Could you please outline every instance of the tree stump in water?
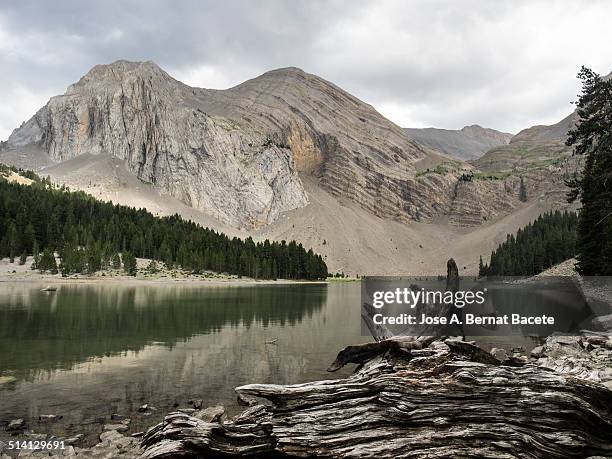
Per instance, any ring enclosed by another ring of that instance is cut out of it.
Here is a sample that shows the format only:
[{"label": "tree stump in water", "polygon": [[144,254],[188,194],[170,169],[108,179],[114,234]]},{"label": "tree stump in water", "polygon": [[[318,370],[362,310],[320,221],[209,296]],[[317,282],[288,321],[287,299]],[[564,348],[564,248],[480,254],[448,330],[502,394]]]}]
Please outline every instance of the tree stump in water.
[{"label": "tree stump in water", "polygon": [[453,258],[450,258],[447,262],[446,290],[448,291],[457,292],[459,289],[459,284],[460,280],[459,275],[458,268]]},{"label": "tree stump in water", "polygon": [[[424,339],[416,342],[389,340],[364,345],[364,364],[358,372],[348,378],[293,385],[252,384],[236,388],[239,394],[268,400],[268,404],[251,407],[230,421],[208,423],[182,413],[170,413],[163,422],[151,428],[143,438],[144,458],[195,457],[238,457],[252,455],[284,457],[297,456],[374,458],[395,457],[425,458],[456,457],[527,458],[558,458],[612,455],[612,391],[601,385],[529,364],[518,367],[504,366],[488,352],[463,341]],[[334,366],[339,368],[347,359],[339,355]],[[370,345],[381,346],[378,350],[368,349]],[[351,355],[359,355],[358,348]]]}]

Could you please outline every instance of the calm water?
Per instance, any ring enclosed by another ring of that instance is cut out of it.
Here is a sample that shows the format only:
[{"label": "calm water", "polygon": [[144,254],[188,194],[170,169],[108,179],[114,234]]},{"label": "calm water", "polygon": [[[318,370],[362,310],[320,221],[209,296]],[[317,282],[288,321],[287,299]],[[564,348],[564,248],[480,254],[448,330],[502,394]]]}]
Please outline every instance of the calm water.
[{"label": "calm water", "polygon": [[[296,383],[351,374],[351,367],[332,374],[324,371],[342,347],[368,340],[360,336],[359,285],[355,283],[213,287],[209,286],[59,285],[56,293],[41,292],[42,284],[0,284],[0,376],[16,378],[12,383],[0,385],[0,422],[24,416],[34,431],[66,434],[86,432],[91,443],[113,412],[132,417],[132,431],[139,431],[154,423],[176,404],[186,408],[190,399],[204,399],[204,406],[222,404],[231,414],[240,411],[233,388],[246,383]],[[39,422],[37,416],[45,414],[62,415],[61,421],[50,424]],[[158,411],[149,417],[136,412],[145,402],[157,407]],[[276,344],[264,343],[276,339]]]}]

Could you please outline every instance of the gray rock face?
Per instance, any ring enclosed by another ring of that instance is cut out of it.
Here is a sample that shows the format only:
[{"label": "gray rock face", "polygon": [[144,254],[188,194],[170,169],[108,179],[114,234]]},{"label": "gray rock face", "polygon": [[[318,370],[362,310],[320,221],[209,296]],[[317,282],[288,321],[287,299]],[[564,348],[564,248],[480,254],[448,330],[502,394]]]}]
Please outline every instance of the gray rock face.
[{"label": "gray rock face", "polygon": [[[109,154],[125,161],[129,168],[141,181],[152,183],[163,192],[236,228],[256,229],[275,221],[281,213],[307,205],[309,201],[302,182],[305,176],[314,177],[319,185],[336,197],[350,199],[377,216],[408,222],[412,220],[431,221],[435,216],[458,214],[449,221],[462,225],[476,224],[515,207],[519,191],[488,182],[476,187],[457,187],[462,165],[441,173],[417,174],[415,163],[430,160],[432,154],[413,141],[403,130],[383,117],[371,107],[327,81],[294,68],[274,70],[225,91],[192,88],[175,80],[154,64],[119,61],[112,64],[96,66],[62,95],[55,97],[10,136],[6,149],[15,151],[40,148],[55,161],[62,162],[84,154]],[[490,202],[486,196],[504,194]]]},{"label": "gray rock face", "polygon": [[414,139],[421,144],[462,160],[475,159],[481,156],[492,148],[499,146],[508,144],[513,135],[488,128],[486,128],[476,125],[466,126],[459,130],[452,130],[433,128],[426,128],[422,129],[412,128],[405,128],[405,131]]},{"label": "gray rock face", "polygon": [[536,197],[559,206],[565,205],[568,188],[565,184],[566,177],[582,169],[584,158],[572,154],[572,148],[565,145],[567,131],[573,127],[577,119],[577,114],[573,113],[554,125],[548,126],[534,126],[520,132],[512,138],[509,144],[493,148],[481,157],[471,162],[473,166],[481,171],[481,175],[486,176],[490,174],[498,180],[503,182],[505,186],[519,191],[522,181],[526,195],[530,200]]},{"label": "gray rock face", "polygon": [[125,160],[133,172],[143,181],[153,183],[169,194],[232,225],[253,227],[273,221],[281,212],[305,205],[308,201],[296,171],[290,151],[269,141],[265,132],[243,129],[230,119],[208,115],[201,108],[198,97],[204,91],[192,89],[174,80],[152,63],[130,63],[121,61],[111,65],[95,67],[77,83],[69,87],[65,95],[52,98],[36,115],[10,136],[8,148],[40,143],[53,160],[62,161],[87,153],[107,153]]}]

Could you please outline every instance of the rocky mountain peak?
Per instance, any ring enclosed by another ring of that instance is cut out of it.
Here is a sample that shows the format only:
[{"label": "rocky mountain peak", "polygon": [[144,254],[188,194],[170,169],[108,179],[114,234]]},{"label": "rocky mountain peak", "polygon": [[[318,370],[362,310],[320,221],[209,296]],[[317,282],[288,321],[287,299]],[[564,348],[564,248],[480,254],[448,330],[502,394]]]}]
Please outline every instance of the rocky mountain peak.
[{"label": "rocky mountain peak", "polygon": [[497,146],[509,144],[512,134],[505,133],[475,124],[466,126],[459,130],[453,130],[434,128],[426,128],[422,129],[414,128],[406,128],[405,131],[418,142],[424,145],[459,159],[466,160],[475,159],[481,156],[490,149]]},{"label": "rocky mountain peak", "polygon": [[273,69],[262,74],[262,76],[288,76],[303,75],[307,75],[305,71],[298,67],[292,66],[281,68]]},{"label": "rocky mountain peak", "polygon": [[65,94],[59,97],[81,96],[94,97],[98,99],[102,97],[112,97],[120,93],[125,95],[135,92],[147,93],[150,99],[171,98],[181,99],[184,93],[188,87],[172,77],[153,62],[149,61],[143,62],[136,62],[120,60],[110,64],[96,65],[77,82],[69,86]]},{"label": "rocky mountain peak", "polygon": [[[330,111],[347,108],[360,111],[369,116],[369,112],[374,112],[380,120],[384,120],[386,126],[390,128],[396,128],[399,135],[404,137],[404,141],[408,141],[399,128],[376,112],[372,107],[330,82],[316,75],[308,73],[297,67],[274,69],[225,91],[226,95],[232,95],[249,99],[249,103],[271,103],[273,99],[277,101],[272,104],[279,109],[282,104],[293,110],[310,105],[315,101],[324,102],[324,105],[319,104],[319,109],[324,118]],[[314,120],[315,116],[310,115]]]},{"label": "rocky mountain peak", "polygon": [[98,64],[91,68],[81,79],[89,79],[103,77],[110,75],[119,75],[132,72],[144,74],[148,73],[163,74],[167,75],[154,61],[130,61],[121,59],[108,64]]},{"label": "rocky mountain peak", "polygon": [[508,144],[513,136],[512,134],[499,131],[489,128],[485,128],[477,124],[473,124],[475,125],[466,126],[461,129],[461,132],[470,137],[480,139],[489,139],[499,145]]},{"label": "rocky mountain peak", "polygon": [[152,61],[138,62],[123,60],[119,60],[109,64],[96,65],[91,69],[76,83],[69,86],[66,94],[72,94],[90,86],[101,86],[111,84],[117,84],[130,79],[144,79],[157,82],[155,84],[166,83],[173,83],[180,84],[175,80]]}]

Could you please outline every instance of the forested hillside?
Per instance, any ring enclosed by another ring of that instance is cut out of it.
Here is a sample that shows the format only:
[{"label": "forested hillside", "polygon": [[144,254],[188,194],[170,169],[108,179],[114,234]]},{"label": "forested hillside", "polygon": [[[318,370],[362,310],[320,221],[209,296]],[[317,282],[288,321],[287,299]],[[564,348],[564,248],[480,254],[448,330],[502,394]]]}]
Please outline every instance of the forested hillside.
[{"label": "forested hillside", "polygon": [[[208,270],[265,279],[324,279],[327,275],[327,267],[322,257],[294,242],[255,242],[250,238],[244,240],[233,238],[202,227],[177,215],[160,218],[143,209],[137,209],[99,201],[83,193],[54,188],[39,178],[33,186],[19,185],[0,178],[0,257],[20,258],[24,263],[27,255],[34,255],[38,269],[54,271],[58,269],[64,274],[80,272],[94,272],[108,266],[123,267],[132,275],[136,272],[135,257],[149,258],[196,273]],[[61,261],[59,267],[55,267],[54,251],[60,254]]]},{"label": "forested hillside", "polygon": [[480,263],[479,276],[522,276],[535,275],[552,266],[575,256],[578,218],[575,212],[564,212],[556,211],[541,215],[538,219],[518,231],[516,235],[508,235],[507,240],[492,252],[489,265],[484,264],[481,257]]}]

